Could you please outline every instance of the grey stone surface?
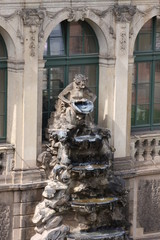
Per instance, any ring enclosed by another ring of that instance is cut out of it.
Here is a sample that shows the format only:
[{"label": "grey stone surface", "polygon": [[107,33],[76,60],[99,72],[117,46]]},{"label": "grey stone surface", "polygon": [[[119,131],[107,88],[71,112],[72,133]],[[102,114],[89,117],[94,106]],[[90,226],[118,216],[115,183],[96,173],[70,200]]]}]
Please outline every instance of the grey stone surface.
[{"label": "grey stone surface", "polygon": [[153,179],[145,178],[147,179],[143,179],[139,180],[138,186],[138,190],[137,215],[137,227],[143,228],[145,234],[150,233],[158,232],[159,230],[160,209],[160,179],[158,178],[151,178]]}]

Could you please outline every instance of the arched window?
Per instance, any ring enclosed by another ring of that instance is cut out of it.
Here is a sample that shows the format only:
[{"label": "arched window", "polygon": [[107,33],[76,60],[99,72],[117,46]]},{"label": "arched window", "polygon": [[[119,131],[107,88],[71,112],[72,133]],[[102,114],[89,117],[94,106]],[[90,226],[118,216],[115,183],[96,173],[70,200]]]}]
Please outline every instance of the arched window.
[{"label": "arched window", "polygon": [[[44,58],[46,61],[44,74],[43,85],[43,130],[47,125],[47,121],[50,116],[50,114],[54,109],[55,103],[57,99],[58,94],[72,81],[75,74],[81,73],[86,75],[89,79],[88,83],[88,87],[98,96],[98,55],[99,49],[97,39],[93,30],[86,22],[78,21],[80,22],[71,22],[63,21],[54,28],[49,37],[46,43],[45,47]],[[97,101],[95,104],[95,118],[97,118]]]},{"label": "arched window", "polygon": [[154,17],[145,24],[140,31],[138,35],[136,40],[134,56],[135,56],[135,69],[134,80],[132,86],[132,130],[149,130],[160,129],[160,21],[159,17]]},{"label": "arched window", "polygon": [[1,142],[6,140],[6,136],[7,120],[7,53],[5,44],[3,39],[1,35],[0,36],[0,142]]}]

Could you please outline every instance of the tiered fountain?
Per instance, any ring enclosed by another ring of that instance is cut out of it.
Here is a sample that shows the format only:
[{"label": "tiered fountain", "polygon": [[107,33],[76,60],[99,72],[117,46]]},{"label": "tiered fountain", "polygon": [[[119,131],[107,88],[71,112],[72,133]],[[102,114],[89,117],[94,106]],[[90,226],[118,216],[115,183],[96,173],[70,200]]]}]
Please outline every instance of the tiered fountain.
[{"label": "tiered fountain", "polygon": [[124,215],[125,195],[125,189],[122,179],[114,176],[112,169],[113,155],[114,149],[109,143],[110,133],[108,129],[99,128],[92,123],[91,119],[91,115],[96,97],[86,86],[86,82],[87,78],[80,74],[75,76],[74,81],[69,85],[60,93],[55,112],[53,112],[49,122],[48,132],[49,142],[46,149],[38,158],[39,166],[45,169],[48,179],[48,183],[44,190],[42,202],[37,205],[33,219],[33,221],[36,225],[35,229],[36,233],[31,240],[63,240],[68,239],[83,240],[121,240],[128,239],[125,232],[127,223]]}]

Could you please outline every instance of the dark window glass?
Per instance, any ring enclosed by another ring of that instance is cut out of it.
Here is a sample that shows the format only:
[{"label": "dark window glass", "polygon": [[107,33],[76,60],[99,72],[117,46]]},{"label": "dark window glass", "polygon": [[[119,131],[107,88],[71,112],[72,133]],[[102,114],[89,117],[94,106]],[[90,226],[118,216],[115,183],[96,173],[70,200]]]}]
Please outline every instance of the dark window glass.
[{"label": "dark window glass", "polygon": [[145,24],[140,31],[137,37],[135,47],[135,69],[134,80],[132,86],[132,111],[131,116],[132,128],[133,130],[144,129],[152,130],[160,128],[160,68],[160,20],[158,17],[154,17]]},{"label": "dark window glass", "polygon": [[[44,58],[46,61],[44,72],[43,85],[43,133],[47,123],[48,119],[51,113],[54,109],[56,101],[60,92],[71,82],[72,82],[75,75],[80,73],[85,74],[88,78],[88,86],[94,93],[98,94],[98,45],[96,36],[91,27],[85,22],[69,22],[65,21],[55,27],[51,33],[45,45]],[[93,114],[96,120],[97,116],[97,101],[95,104],[95,111]]]},{"label": "dark window glass", "polygon": [[1,35],[0,36],[0,141],[5,141],[6,137],[7,113],[7,78],[6,80],[7,72],[7,53],[4,41]]},{"label": "dark window glass", "polygon": [[139,51],[147,51],[151,50],[152,46],[152,20],[149,20],[143,27],[138,35],[136,42],[136,50]]}]

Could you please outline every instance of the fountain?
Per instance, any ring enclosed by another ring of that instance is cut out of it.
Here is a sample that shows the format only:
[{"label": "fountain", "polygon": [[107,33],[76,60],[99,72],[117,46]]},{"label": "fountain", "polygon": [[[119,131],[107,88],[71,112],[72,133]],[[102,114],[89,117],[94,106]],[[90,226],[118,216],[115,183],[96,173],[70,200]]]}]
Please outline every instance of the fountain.
[{"label": "fountain", "polygon": [[46,147],[46,151],[42,152],[38,157],[38,162],[39,166],[45,169],[48,178],[48,182],[43,192],[43,200],[36,206],[35,213],[32,220],[36,225],[35,229],[36,233],[30,240],[63,240],[68,239],[83,240],[121,240],[128,239],[126,234],[127,224],[124,213],[124,208],[126,200],[126,192],[123,180],[119,177],[114,176],[112,168],[114,148],[109,144],[110,132],[108,129],[99,128],[93,124],[91,114],[93,110],[96,97],[86,86],[86,82],[87,78],[81,74],[75,75],[73,82],[69,85],[60,93],[56,106],[56,111],[52,113],[51,118],[49,119],[47,135],[49,139],[49,143]]}]

